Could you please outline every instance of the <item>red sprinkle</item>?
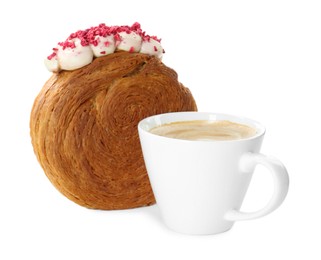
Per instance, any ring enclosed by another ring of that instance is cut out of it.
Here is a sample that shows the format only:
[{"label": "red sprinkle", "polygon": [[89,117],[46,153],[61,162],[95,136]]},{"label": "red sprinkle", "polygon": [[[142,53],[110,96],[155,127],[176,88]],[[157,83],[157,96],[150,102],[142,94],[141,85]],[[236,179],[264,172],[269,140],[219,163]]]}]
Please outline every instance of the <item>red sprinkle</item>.
[{"label": "red sprinkle", "polygon": [[156,46],[154,46],[154,51],[157,52],[158,50]]},{"label": "red sprinkle", "polygon": [[107,41],[105,42],[104,43],[105,47],[107,47],[111,44],[109,43],[111,42]]},{"label": "red sprinkle", "polygon": [[101,51],[100,54],[106,54],[106,51]]},{"label": "red sprinkle", "polygon": [[53,53],[46,58],[49,60],[51,60],[53,58],[57,55],[55,51],[54,53]]},{"label": "red sprinkle", "polygon": [[129,50],[130,53],[133,53],[134,51],[134,47],[132,46]]},{"label": "red sprinkle", "polygon": [[94,40],[90,43],[96,47],[97,45],[98,47],[98,41],[96,40]]},{"label": "red sprinkle", "polygon": [[121,41],[121,38],[119,34],[118,33],[114,35],[115,42],[116,41]]}]

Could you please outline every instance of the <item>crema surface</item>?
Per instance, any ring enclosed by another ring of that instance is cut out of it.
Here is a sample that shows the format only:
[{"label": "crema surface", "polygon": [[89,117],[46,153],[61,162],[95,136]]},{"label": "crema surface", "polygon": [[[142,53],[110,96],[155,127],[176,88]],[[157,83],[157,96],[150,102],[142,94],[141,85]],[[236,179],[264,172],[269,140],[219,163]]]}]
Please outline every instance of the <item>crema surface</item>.
[{"label": "crema surface", "polygon": [[246,125],[224,120],[220,121],[197,120],[185,121],[175,122],[167,124],[162,125],[151,129],[150,132],[157,135],[178,139],[191,140],[236,140],[248,138],[253,136],[257,133],[256,129]]}]

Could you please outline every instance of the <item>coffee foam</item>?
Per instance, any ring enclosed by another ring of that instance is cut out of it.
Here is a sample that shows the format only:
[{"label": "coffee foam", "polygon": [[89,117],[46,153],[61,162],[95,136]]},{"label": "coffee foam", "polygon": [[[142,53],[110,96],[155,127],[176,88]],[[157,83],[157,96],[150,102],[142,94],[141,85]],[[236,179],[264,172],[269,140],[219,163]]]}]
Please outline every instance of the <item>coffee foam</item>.
[{"label": "coffee foam", "polygon": [[246,125],[233,122],[225,120],[218,121],[200,120],[195,120],[191,121],[183,121],[170,123],[155,127],[150,130],[151,133],[158,135],[177,139],[192,140],[204,140],[208,141],[215,140],[234,140],[245,139],[253,136],[257,133],[256,129]]}]

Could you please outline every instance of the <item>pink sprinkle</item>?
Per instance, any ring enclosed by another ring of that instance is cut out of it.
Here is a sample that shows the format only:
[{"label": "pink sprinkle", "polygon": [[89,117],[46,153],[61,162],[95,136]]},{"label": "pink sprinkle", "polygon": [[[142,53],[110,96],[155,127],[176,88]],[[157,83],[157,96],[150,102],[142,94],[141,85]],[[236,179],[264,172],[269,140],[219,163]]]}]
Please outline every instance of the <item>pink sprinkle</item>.
[{"label": "pink sprinkle", "polygon": [[115,42],[116,41],[121,41],[121,38],[119,34],[118,33],[114,35]]},{"label": "pink sprinkle", "polygon": [[111,44],[109,43],[111,42],[107,41],[105,42],[104,43],[105,47],[107,47]]},{"label": "pink sprinkle", "polygon": [[70,48],[74,48],[76,47],[74,42],[71,42],[67,40],[64,42],[60,42],[57,44],[63,47],[63,51],[64,50],[69,47]]},{"label": "pink sprinkle", "polygon": [[133,53],[134,51],[134,47],[132,46],[129,50],[130,53]]},{"label": "pink sprinkle", "polygon": [[77,36],[77,34],[76,33],[72,33],[69,37],[71,39],[78,37]]},{"label": "pink sprinkle", "polygon": [[46,58],[49,60],[50,60],[56,56],[57,54],[55,52],[53,53]]},{"label": "pink sprinkle", "polygon": [[153,36],[149,37],[159,42],[161,42],[161,39],[159,39],[155,36]]},{"label": "pink sprinkle", "polygon": [[91,41],[91,43],[96,47],[98,45],[98,41],[96,40]]},{"label": "pink sprinkle", "polygon": [[156,46],[154,46],[154,51],[157,52],[158,50]]},{"label": "pink sprinkle", "polygon": [[84,46],[88,46],[88,41],[84,38],[82,38],[81,41],[81,45]]}]

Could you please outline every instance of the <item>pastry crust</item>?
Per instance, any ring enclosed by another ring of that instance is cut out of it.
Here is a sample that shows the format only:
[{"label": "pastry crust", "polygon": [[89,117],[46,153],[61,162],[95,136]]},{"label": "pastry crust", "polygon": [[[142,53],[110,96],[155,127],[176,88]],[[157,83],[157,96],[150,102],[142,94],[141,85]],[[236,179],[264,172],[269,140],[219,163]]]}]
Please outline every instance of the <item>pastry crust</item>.
[{"label": "pastry crust", "polygon": [[78,204],[89,208],[102,209],[123,209],[149,205],[155,202],[145,167],[138,136],[137,125],[140,120],[149,116],[166,112],[187,111],[193,111],[197,110],[196,104],[190,91],[178,82],[176,72],[163,64],[158,58],[144,54],[123,52],[116,53],[95,59],[91,64],[74,71],[63,71],[57,74],[53,74],[45,84],[34,102],[30,122],[30,132],[34,151],[45,173],[54,186],[67,197]]}]

